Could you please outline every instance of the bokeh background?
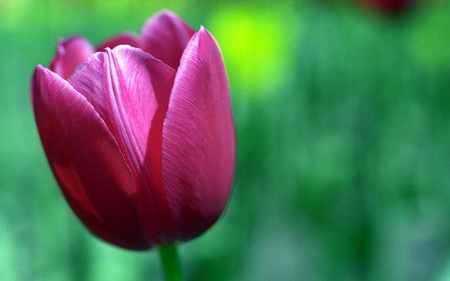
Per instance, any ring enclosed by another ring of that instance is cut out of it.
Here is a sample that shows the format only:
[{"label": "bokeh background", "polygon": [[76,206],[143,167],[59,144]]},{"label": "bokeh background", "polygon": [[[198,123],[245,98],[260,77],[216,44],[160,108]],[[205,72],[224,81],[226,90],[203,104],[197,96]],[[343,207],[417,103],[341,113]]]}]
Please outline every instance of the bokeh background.
[{"label": "bokeh background", "polygon": [[180,253],[187,280],[427,280],[442,281],[450,279],[450,1],[420,1],[397,13],[390,13],[353,0],[243,1],[114,1],[0,0],[0,280],[106,280],[163,280],[157,251],[135,252],[122,250],[101,241],[90,234],[73,214],[65,202],[49,168],[39,140],[29,99],[29,82],[36,64],[48,66],[59,38],[75,34],[83,35],[96,45],[125,29],[139,33],[147,17],[165,8],[175,11],[196,30],[201,24],[213,33],[222,49],[229,74],[238,145],[237,166],[234,191],[225,213],[212,229],[196,240],[180,245]]}]

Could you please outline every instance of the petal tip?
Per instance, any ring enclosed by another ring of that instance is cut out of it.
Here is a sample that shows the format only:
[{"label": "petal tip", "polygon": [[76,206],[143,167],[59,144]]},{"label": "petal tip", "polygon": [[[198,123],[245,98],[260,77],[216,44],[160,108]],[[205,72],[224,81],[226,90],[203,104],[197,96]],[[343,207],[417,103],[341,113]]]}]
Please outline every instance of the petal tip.
[{"label": "petal tip", "polygon": [[217,45],[217,42],[213,35],[203,26],[201,25],[199,29],[194,35],[192,38],[192,40],[202,41],[205,40],[212,42]]},{"label": "petal tip", "polygon": [[87,59],[91,55],[95,52],[94,48],[87,39],[81,36],[71,36],[64,39],[60,39],[57,46],[56,55],[51,62],[49,66],[49,69],[58,74],[65,79],[69,78],[72,74],[77,66],[79,64]]},{"label": "petal tip", "polygon": [[175,13],[168,9],[163,9],[163,10],[155,14],[152,18],[156,18],[160,17],[164,18],[179,19],[181,20],[181,18]]}]

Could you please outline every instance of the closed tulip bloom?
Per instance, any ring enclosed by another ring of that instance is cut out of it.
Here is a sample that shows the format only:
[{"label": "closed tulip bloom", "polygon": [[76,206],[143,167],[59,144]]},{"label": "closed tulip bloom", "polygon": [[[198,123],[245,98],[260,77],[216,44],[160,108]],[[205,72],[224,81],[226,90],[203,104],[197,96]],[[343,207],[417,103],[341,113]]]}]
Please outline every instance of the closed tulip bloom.
[{"label": "closed tulip bloom", "polygon": [[235,165],[235,136],[230,103],[229,86],[220,50],[211,34],[203,27],[196,33],[175,14],[165,11],[151,18],[144,27],[140,37],[127,33],[121,34],[109,40],[96,49],[83,37],[72,37],[59,42],[56,55],[48,68],[37,66],[32,79],[31,94],[38,131],[50,166],[69,205],[84,224],[97,236],[115,245],[130,249],[147,249],[153,246],[192,239],[200,235],[213,225],[223,211],[231,191]]}]

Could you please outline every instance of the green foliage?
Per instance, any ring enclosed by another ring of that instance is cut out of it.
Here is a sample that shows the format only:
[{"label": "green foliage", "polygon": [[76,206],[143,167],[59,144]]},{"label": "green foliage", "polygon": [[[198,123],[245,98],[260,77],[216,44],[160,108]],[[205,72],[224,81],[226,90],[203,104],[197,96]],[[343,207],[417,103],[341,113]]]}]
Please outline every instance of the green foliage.
[{"label": "green foliage", "polygon": [[146,18],[164,8],[174,10],[196,29],[202,24],[215,35],[223,51],[230,78],[238,144],[238,156],[234,191],[227,210],[217,224],[203,236],[180,246],[180,254],[188,280],[449,280],[450,264],[450,159],[450,47],[448,34],[450,5],[425,0],[402,15],[383,15],[349,1],[322,1],[242,2],[238,1],[218,2],[195,1],[188,4],[180,1],[135,1],[130,4],[123,1],[58,1],[2,0],[0,4],[0,48],[2,55],[0,70],[0,154],[0,280],[161,280],[162,272],[156,251],[146,253],[128,252],[103,243],[91,235],[74,216],[64,200],[46,162],[37,134],[29,98],[29,84],[33,69],[38,64],[48,65],[54,53],[58,38],[74,34],[83,35],[96,44],[125,29],[139,33]]}]

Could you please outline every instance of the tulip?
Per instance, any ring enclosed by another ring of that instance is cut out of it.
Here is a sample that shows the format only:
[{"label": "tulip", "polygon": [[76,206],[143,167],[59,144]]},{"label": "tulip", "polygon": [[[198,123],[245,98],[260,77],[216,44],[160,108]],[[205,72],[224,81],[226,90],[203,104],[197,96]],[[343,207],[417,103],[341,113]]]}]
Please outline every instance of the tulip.
[{"label": "tulip", "polygon": [[363,0],[363,1],[372,6],[382,11],[390,13],[396,13],[401,11],[406,8],[411,4],[412,4],[413,0]]},{"label": "tulip", "polygon": [[229,86],[221,53],[213,36],[203,27],[196,33],[182,20],[172,12],[164,11],[150,19],[145,25],[140,37],[127,33],[120,34],[95,48],[83,37],[70,37],[60,42],[55,56],[48,69],[40,65],[35,68],[31,84],[31,98],[39,135],[50,166],[67,202],[82,222],[96,235],[106,241],[126,249],[147,249],[160,245],[189,240],[199,236],[212,226],[222,213],[231,192],[235,165],[235,136],[230,103]]}]

